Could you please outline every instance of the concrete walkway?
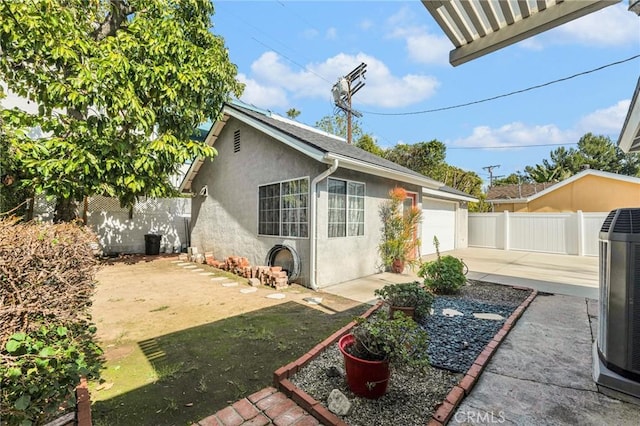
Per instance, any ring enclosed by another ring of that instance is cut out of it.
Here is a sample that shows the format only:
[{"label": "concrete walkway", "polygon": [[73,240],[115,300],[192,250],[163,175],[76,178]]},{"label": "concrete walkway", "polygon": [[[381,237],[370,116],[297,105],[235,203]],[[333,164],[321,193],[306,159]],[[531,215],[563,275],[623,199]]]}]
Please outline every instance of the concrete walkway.
[{"label": "concrete walkway", "polygon": [[538,295],[502,343],[471,392],[461,403],[449,424],[486,424],[497,423],[510,425],[602,425],[632,426],[640,424],[640,406],[612,399],[598,392],[592,377],[592,343],[597,334],[598,304],[593,300],[577,297],[558,295]]}]

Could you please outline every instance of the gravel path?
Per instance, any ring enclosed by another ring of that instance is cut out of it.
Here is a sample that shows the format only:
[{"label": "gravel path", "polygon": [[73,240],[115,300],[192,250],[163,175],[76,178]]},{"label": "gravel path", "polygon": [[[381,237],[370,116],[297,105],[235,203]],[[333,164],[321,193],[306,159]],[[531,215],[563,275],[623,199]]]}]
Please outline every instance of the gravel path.
[{"label": "gravel path", "polygon": [[[317,400],[325,404],[331,390],[338,389],[348,397],[352,404],[351,413],[341,418],[351,426],[388,425],[424,425],[452,387],[458,383],[478,355],[501,327],[504,321],[523,300],[530,295],[530,291],[471,280],[457,296],[437,296],[434,302],[434,314],[422,321],[421,325],[430,333],[430,343],[429,354],[432,366],[424,370],[398,368],[393,366],[387,393],[376,401],[356,396],[348,389],[344,375],[332,376],[337,368],[343,375],[344,362],[336,343],[326,350],[291,378],[293,383]],[[504,320],[476,319],[473,312],[499,314]],[[441,311],[447,308],[462,312],[462,316],[445,317]]]}]

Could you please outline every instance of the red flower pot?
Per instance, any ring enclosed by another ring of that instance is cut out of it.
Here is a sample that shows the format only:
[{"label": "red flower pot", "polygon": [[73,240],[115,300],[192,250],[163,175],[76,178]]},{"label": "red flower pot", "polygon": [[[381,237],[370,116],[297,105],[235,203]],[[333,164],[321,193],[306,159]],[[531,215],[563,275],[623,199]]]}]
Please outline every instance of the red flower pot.
[{"label": "red flower pot", "polygon": [[391,271],[394,273],[400,274],[404,272],[405,266],[405,262],[397,259],[392,262],[391,269]]},{"label": "red flower pot", "polygon": [[371,399],[375,399],[381,397],[386,391],[390,375],[389,365],[389,361],[370,361],[357,358],[347,352],[346,348],[355,342],[353,334],[348,334],[339,339],[339,348],[344,357],[348,388],[355,394]]}]

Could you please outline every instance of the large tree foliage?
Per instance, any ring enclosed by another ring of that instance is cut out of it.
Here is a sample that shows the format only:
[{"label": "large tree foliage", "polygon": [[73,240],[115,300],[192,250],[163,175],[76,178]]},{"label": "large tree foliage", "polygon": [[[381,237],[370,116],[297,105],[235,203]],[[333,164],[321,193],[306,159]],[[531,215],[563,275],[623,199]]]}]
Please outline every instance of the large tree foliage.
[{"label": "large tree foliage", "polygon": [[420,142],[413,144],[398,144],[389,149],[385,153],[385,157],[394,162],[438,181],[442,182],[451,187],[478,197],[482,192],[481,188],[482,184],[481,178],[475,173],[464,170],[446,163],[446,148],[445,144],[437,140],[433,140],[428,142]]},{"label": "large tree foliage", "polygon": [[[341,114],[336,114],[332,116],[325,116],[315,123],[315,127],[328,133],[345,138],[347,138],[347,130],[348,124],[346,116]],[[359,138],[364,134],[359,123],[357,120],[352,120],[352,139],[355,140]]]},{"label": "large tree foliage", "polygon": [[[70,220],[73,203],[88,195],[99,194],[118,197],[123,205],[131,205],[138,196],[167,196],[174,192],[167,178],[176,172],[180,165],[196,156],[214,157],[214,149],[189,138],[197,125],[216,118],[224,101],[232,94],[239,96],[243,86],[235,80],[237,69],[230,61],[223,40],[210,32],[213,4],[208,0],[94,0],[39,0],[35,1],[5,1],[0,4],[0,78],[12,92],[26,98],[39,108],[35,114],[17,110],[1,110],[1,142],[11,161],[3,161],[3,173],[12,175],[21,185],[57,198],[57,220]],[[31,134],[35,128],[41,130],[41,137],[35,139]]]},{"label": "large tree foliage", "polygon": [[640,157],[636,154],[625,154],[608,137],[595,135],[588,133],[578,140],[577,148],[567,149],[563,147],[558,148],[550,153],[550,159],[543,159],[542,163],[534,166],[526,166],[525,171],[534,182],[551,182],[563,180],[587,168],[631,176],[637,176],[640,171]]}]

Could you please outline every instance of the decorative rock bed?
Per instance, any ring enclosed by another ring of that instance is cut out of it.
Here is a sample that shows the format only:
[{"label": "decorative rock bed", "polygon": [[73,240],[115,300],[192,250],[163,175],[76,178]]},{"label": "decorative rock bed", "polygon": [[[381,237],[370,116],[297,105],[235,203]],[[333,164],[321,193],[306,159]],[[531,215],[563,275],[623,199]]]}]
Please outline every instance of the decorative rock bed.
[{"label": "decorative rock bed", "polygon": [[[333,340],[348,332],[348,326],[342,329],[299,360],[277,371],[275,376],[276,385],[291,395],[293,399],[326,424],[371,425],[425,425],[432,419],[442,424],[446,423],[459,403],[470,390],[493,353],[510,328],[535,296],[535,291],[475,281],[468,284],[458,296],[437,296],[434,302],[432,315],[421,321],[420,325],[430,333],[430,344],[429,354],[432,366],[426,370],[392,367],[392,374],[387,393],[376,401],[356,396],[348,389],[344,375],[342,356]],[[352,406],[348,415],[336,416],[326,408],[329,396],[334,388],[345,394]],[[444,316],[443,310],[457,311],[463,315]],[[473,314],[492,314],[482,315],[493,319],[479,318]]]}]

